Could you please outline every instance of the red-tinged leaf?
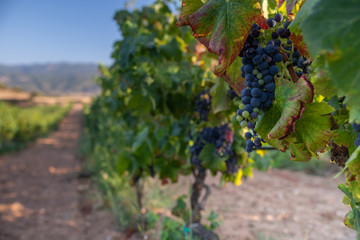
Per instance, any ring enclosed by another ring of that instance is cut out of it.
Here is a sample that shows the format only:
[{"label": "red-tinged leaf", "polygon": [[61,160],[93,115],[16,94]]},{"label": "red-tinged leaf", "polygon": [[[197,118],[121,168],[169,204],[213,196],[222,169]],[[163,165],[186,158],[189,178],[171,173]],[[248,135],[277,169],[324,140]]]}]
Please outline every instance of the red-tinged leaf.
[{"label": "red-tinged leaf", "polygon": [[280,139],[284,138],[290,134],[295,131],[295,121],[300,118],[304,109],[304,104],[312,102],[314,94],[313,88],[310,82],[305,78],[307,77],[303,76],[295,83],[291,82],[285,79],[277,79],[277,85],[275,95],[275,100],[274,104],[277,106],[281,113],[281,117],[269,133],[268,135],[269,139]]},{"label": "red-tinged leaf", "polygon": [[289,159],[293,161],[305,162],[309,161],[311,158],[311,153],[308,151],[303,143],[298,144],[294,143],[292,145],[291,143],[289,147],[291,155],[292,157]]},{"label": "red-tinged leaf", "polygon": [[190,25],[193,31],[193,35],[203,44],[206,46],[209,51],[219,56],[219,65],[214,69],[214,73],[218,76],[222,76],[240,53],[240,51],[243,46],[250,31],[252,24],[256,22],[265,29],[266,27],[266,21],[262,14],[259,2],[256,0],[210,0],[201,6],[200,1],[195,1],[183,0],[183,7],[180,19],[177,25]]},{"label": "red-tinged leaf", "polygon": [[308,50],[305,44],[304,44],[302,35],[291,34],[290,39],[294,44],[295,46],[298,50],[302,56],[306,56],[309,60],[310,56]]},{"label": "red-tinged leaf", "polygon": [[182,3],[182,7],[181,14],[177,23],[178,26],[185,26],[190,24],[189,19],[190,19],[190,15],[194,13],[204,5],[203,1],[201,0],[183,0]]}]

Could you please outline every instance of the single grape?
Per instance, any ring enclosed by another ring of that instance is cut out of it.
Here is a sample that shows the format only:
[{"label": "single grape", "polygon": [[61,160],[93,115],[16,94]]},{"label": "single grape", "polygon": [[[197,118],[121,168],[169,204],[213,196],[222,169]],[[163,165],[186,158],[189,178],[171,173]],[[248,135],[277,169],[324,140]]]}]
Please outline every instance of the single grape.
[{"label": "single grape", "polygon": [[244,111],[243,110],[242,115],[244,118],[248,118],[250,114],[249,113],[248,111]]},{"label": "single grape", "polygon": [[267,99],[264,105],[266,107],[270,107],[272,103],[272,100],[271,99]]},{"label": "single grape", "polygon": [[273,57],[273,61],[276,62],[281,62],[283,59],[283,57],[281,53],[276,53]]},{"label": "single grape", "polygon": [[241,116],[243,112],[243,109],[238,109],[237,114],[239,116]]},{"label": "single grape", "polygon": [[261,139],[259,138],[255,138],[254,141],[255,146],[256,145],[260,145],[261,143]]},{"label": "single grape", "polygon": [[280,46],[281,44],[281,40],[277,39],[275,39],[274,42],[276,46]]},{"label": "single grape", "polygon": [[269,83],[265,85],[265,90],[268,92],[274,92],[275,91],[275,87],[276,87],[275,83]]},{"label": "single grape", "polygon": [[242,103],[240,104],[239,105],[239,109],[243,109],[245,106],[246,105]]},{"label": "single grape", "polygon": [[273,39],[277,39],[279,36],[280,35],[276,32],[273,32],[271,36]]},{"label": "single grape", "polygon": [[273,81],[274,81],[274,77],[271,75],[266,75],[263,79],[265,83],[269,83]]},{"label": "single grape", "polygon": [[279,68],[275,65],[271,65],[273,66],[270,66],[269,70],[270,74],[274,75],[278,73],[279,72]]},{"label": "single grape", "polygon": [[251,122],[248,122],[247,127],[247,128],[252,129],[256,128],[255,127],[255,124]]},{"label": "single grape", "polygon": [[262,69],[261,74],[264,76],[269,74],[269,70],[267,69],[263,70]]},{"label": "single grape", "polygon": [[262,79],[262,75],[263,74],[259,73],[255,76],[259,79]]},{"label": "single grape", "polygon": [[244,120],[240,122],[240,126],[243,128],[247,127],[247,121]]},{"label": "single grape", "polygon": [[242,102],[245,104],[250,104],[251,97],[249,96],[245,96],[241,98]]},{"label": "single grape", "polygon": [[252,112],[250,115],[251,118],[254,119],[258,117],[258,114],[256,112]]},{"label": "single grape", "polygon": [[260,72],[256,69],[254,69],[252,73],[253,74],[255,75]]},{"label": "single grape", "polygon": [[253,108],[253,112],[258,113],[259,113],[259,109],[257,108]]},{"label": "single grape", "polygon": [[261,102],[260,98],[251,98],[251,99],[250,103],[252,107],[259,107],[261,103]]},{"label": "single grape", "polygon": [[262,56],[260,55],[256,55],[252,60],[255,65],[257,65],[261,63],[262,61]]},{"label": "single grape", "polygon": [[266,21],[267,23],[267,25],[271,28],[275,26],[276,25],[276,21],[272,18],[270,18]]},{"label": "single grape", "polygon": [[241,91],[241,96],[250,96],[251,94],[251,88],[246,88]]},{"label": "single grape", "polygon": [[253,88],[251,91],[251,96],[256,97],[260,96],[260,95],[262,91],[258,88]]},{"label": "single grape", "polygon": [[247,64],[247,66],[246,64],[244,68],[245,72],[246,73],[252,73],[252,72],[254,68],[254,66],[250,64]]},{"label": "single grape", "polygon": [[236,119],[238,122],[239,122],[243,120],[243,117],[241,116],[237,116]]},{"label": "single grape", "polygon": [[274,18],[276,22],[281,22],[283,19],[283,15],[281,13],[277,13]]},{"label": "single grape", "polygon": [[249,82],[254,81],[255,77],[252,73],[247,74],[245,76],[245,80],[247,81],[251,81]]},{"label": "single grape", "polygon": [[245,135],[246,140],[247,139],[251,139],[252,138],[252,134],[250,132],[246,132]]},{"label": "single grape", "polygon": [[261,86],[264,85],[264,80],[260,79],[262,80],[258,80],[258,84]]},{"label": "single grape", "polygon": [[248,111],[246,112],[251,113],[253,111],[253,107],[249,104],[247,104],[246,106],[245,104],[244,111]]}]

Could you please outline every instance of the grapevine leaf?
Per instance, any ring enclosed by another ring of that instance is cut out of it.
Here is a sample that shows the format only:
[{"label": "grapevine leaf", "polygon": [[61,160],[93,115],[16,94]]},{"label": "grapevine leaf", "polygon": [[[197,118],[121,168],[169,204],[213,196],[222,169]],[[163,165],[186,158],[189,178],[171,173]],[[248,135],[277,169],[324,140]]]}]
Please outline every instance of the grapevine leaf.
[{"label": "grapevine leaf", "polygon": [[245,83],[244,85],[245,79],[241,77],[241,72],[238,70],[242,67],[241,58],[236,58],[234,62],[231,65],[221,77],[229,84],[236,93],[240,96],[241,90],[245,88]]},{"label": "grapevine leaf", "polygon": [[255,130],[261,135],[266,142],[267,143],[278,149],[284,152],[287,148],[286,144],[282,141],[278,139],[269,139],[268,134],[281,117],[281,113],[277,106],[273,105],[267,111],[259,120],[256,125],[256,126]]},{"label": "grapevine leaf", "polygon": [[149,131],[148,127],[146,127],[141,131],[139,132],[137,136],[136,136],[134,141],[132,145],[132,150],[134,151],[138,149],[146,139],[148,136]]},{"label": "grapevine leaf", "polygon": [[297,140],[303,142],[308,150],[312,152],[318,152],[324,149],[327,143],[328,144],[332,134],[330,131],[331,126],[330,115],[334,109],[326,103],[317,103],[315,102],[310,104],[306,104],[305,109],[300,119],[296,121],[295,128],[297,131],[293,132]]},{"label": "grapevine leaf", "polygon": [[126,171],[130,164],[133,158],[131,154],[127,151],[122,151],[119,155],[118,161],[117,161],[116,165],[116,169],[118,174],[121,175]]},{"label": "grapevine leaf", "polygon": [[307,0],[302,6],[298,13],[297,13],[295,18],[291,23],[289,27],[290,31],[295,34],[297,35],[301,35],[302,33],[301,29],[300,28],[300,23],[306,19],[309,15],[311,11],[319,0]]},{"label": "grapevine leaf", "polygon": [[279,138],[278,139],[284,138],[294,131],[295,125],[295,121],[301,117],[302,112],[304,109],[304,104],[312,102],[314,93],[313,88],[311,84],[305,77],[301,77],[296,83],[291,82],[285,79],[277,79],[277,85],[275,95],[275,101],[273,105],[275,105],[281,113],[281,116],[275,125],[271,130],[267,136],[271,139]]},{"label": "grapevine leaf", "polygon": [[325,62],[321,67],[329,71],[329,76],[337,90],[338,96],[346,96],[345,102],[350,110],[350,122],[359,117],[360,107],[358,99],[358,89],[360,89],[360,33],[358,30],[360,23],[359,10],[360,12],[360,5],[358,1],[348,0],[339,1],[335,0],[319,0],[314,6],[306,19],[300,23],[300,28],[303,33],[304,40],[307,45],[313,59],[318,54],[325,57]]},{"label": "grapevine leaf", "polygon": [[199,158],[202,164],[205,167],[214,172],[219,171],[224,171],[226,170],[226,166],[224,160],[216,155],[215,152],[216,149],[214,144],[208,144],[206,145],[205,145],[201,152],[199,156]]},{"label": "grapevine leaf", "polygon": [[305,162],[310,160],[311,158],[311,153],[306,149],[305,144],[301,143],[298,144],[294,143],[292,144],[290,144],[289,147],[291,154],[292,157],[289,159],[293,161]]},{"label": "grapevine leaf", "polygon": [[228,92],[228,88],[227,84],[223,81],[218,81],[218,83],[214,85],[212,89],[211,90],[211,95],[213,96],[212,105],[213,112],[216,114],[217,113],[228,109],[229,107],[229,99],[227,96]]},{"label": "grapevine leaf", "polygon": [[193,34],[199,41],[207,47],[209,51],[219,56],[219,65],[214,69],[214,73],[218,76],[223,75],[228,68],[240,53],[240,51],[243,46],[250,31],[252,25],[255,21],[265,28],[267,27],[265,19],[262,15],[260,5],[258,0],[229,0],[225,1],[221,0],[210,0],[201,6],[200,1],[194,1],[183,0],[183,6],[181,16],[178,25],[188,25],[192,28]]}]

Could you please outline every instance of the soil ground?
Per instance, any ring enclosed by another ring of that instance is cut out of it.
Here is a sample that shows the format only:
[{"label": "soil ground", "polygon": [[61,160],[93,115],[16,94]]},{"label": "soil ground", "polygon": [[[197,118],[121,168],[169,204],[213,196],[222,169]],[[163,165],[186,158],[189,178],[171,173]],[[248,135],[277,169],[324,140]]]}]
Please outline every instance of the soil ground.
[{"label": "soil ground", "polygon": [[[81,132],[82,106],[75,103],[73,109],[62,122],[58,131],[53,132],[49,137],[41,138],[19,153],[0,157],[0,240],[86,240],[108,240],[127,239],[116,230],[115,223],[109,211],[104,209],[90,180],[81,180],[76,177],[81,170],[81,159],[77,153],[78,147],[77,143]],[[345,214],[349,209],[341,203],[343,195],[337,188],[337,184],[341,179],[334,180],[332,176],[324,177],[312,176],[299,172],[293,172],[285,170],[274,170],[267,173],[255,172],[254,179],[247,179],[242,186],[235,187],[230,184],[224,187],[219,187],[219,178],[209,176],[207,181],[212,188],[212,193],[207,204],[207,210],[214,210],[223,219],[223,223],[217,231],[223,240],[346,240],[355,239],[355,232],[345,227],[342,222]],[[180,193],[187,193],[191,178],[183,178],[176,184],[171,186],[172,191],[176,190]]]},{"label": "soil ground", "polygon": [[77,179],[78,173],[81,169],[81,160],[77,155],[78,147],[77,143],[81,132],[82,105],[76,103],[73,108],[61,123],[58,131],[53,132],[49,137],[39,139],[25,150],[15,154],[0,157],[0,240],[26,240],[30,239],[37,240],[109,240],[122,239],[121,234],[115,231],[115,223],[109,211],[96,208],[96,202],[87,189],[91,188],[91,181]]}]

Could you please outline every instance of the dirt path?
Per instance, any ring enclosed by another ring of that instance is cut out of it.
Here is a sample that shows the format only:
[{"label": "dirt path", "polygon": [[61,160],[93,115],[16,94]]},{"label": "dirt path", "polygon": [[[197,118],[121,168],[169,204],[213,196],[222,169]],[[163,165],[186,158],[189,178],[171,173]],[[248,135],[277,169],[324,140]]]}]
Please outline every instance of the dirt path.
[{"label": "dirt path", "polygon": [[113,225],[111,214],[104,210],[96,210],[91,202],[84,200],[83,191],[89,187],[90,180],[77,180],[77,174],[80,170],[80,159],[77,155],[78,147],[78,141],[81,131],[82,105],[76,104],[60,125],[59,130],[54,132],[48,137],[39,139],[23,151],[16,154],[0,157],[0,240],[25,240],[29,239],[40,240],[108,240],[120,239],[119,235],[112,229]]},{"label": "dirt path", "polygon": [[[236,187],[230,184],[219,188],[219,177],[208,176],[206,181],[213,189],[206,206],[207,213],[203,216],[205,220],[211,210],[219,214],[223,222],[216,231],[223,240],[356,240],[356,232],[344,226],[343,221],[344,216],[350,209],[342,204],[343,193],[336,187],[342,179],[335,179],[331,176],[325,177],[313,176],[300,172],[294,172],[286,170],[274,170],[270,172],[255,172],[253,179],[248,179],[240,186]],[[193,179],[189,178],[181,178],[177,186],[180,192],[186,194]]]}]

